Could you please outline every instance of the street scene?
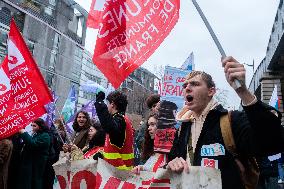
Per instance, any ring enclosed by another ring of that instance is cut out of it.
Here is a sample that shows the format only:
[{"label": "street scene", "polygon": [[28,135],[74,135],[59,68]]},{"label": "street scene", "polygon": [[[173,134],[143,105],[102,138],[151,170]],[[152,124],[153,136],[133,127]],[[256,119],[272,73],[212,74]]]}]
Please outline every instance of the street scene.
[{"label": "street scene", "polygon": [[284,189],[284,112],[283,105],[284,83],[284,9],[283,0],[269,1],[264,0],[238,1],[215,0],[211,1],[201,0],[0,0],[0,189],[170,189]]}]

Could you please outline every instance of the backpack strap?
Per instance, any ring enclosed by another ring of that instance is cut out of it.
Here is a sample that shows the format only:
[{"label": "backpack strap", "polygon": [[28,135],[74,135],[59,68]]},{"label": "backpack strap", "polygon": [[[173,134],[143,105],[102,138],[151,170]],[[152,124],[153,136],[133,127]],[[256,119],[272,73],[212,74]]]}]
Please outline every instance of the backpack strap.
[{"label": "backpack strap", "polygon": [[236,157],[238,156],[236,147],[232,131],[231,126],[231,111],[227,113],[229,114],[222,115],[220,119],[220,126],[222,135],[226,149],[234,156],[232,157]]}]

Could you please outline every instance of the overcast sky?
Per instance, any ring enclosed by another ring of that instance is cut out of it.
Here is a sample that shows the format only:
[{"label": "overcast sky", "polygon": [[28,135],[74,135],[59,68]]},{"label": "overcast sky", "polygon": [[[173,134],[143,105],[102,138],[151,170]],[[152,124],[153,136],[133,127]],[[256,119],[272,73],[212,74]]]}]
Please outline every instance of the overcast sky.
[{"label": "overcast sky", "polygon": [[[266,50],[271,32],[278,6],[279,0],[204,0],[198,0],[199,4],[220,41],[227,55],[231,55],[241,62],[252,64],[254,58],[257,67],[266,54]],[[196,70],[201,70],[211,74],[216,83],[218,88],[230,91],[228,94],[229,102],[233,102],[232,106],[238,108],[240,101],[237,96],[227,83],[224,76],[220,61],[220,54],[204,24],[190,0],[181,0],[180,18],[177,24],[170,34],[143,66],[153,72],[153,65],[167,65],[179,67],[193,50],[195,57],[195,66]],[[86,48],[92,53],[97,33],[89,30],[87,33]],[[75,0],[88,11],[90,6],[91,0]],[[246,67],[247,71],[247,86],[253,76],[252,67]]]}]

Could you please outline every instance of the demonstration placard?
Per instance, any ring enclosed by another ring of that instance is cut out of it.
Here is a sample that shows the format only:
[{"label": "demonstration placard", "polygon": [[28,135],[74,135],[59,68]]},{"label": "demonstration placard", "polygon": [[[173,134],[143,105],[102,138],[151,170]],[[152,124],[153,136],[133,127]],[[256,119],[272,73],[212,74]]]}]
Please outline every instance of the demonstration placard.
[{"label": "demonstration placard", "polygon": [[183,107],[184,103],[183,90],[183,85],[185,81],[185,77],[189,74],[190,71],[172,67],[166,65],[164,73],[164,77],[162,79],[160,90],[161,99],[173,102],[178,106],[178,110],[179,110]]},{"label": "demonstration placard", "polygon": [[159,168],[156,173],[153,172],[141,171],[140,175],[133,174],[132,172],[119,170],[101,159],[97,161],[90,159],[74,161],[69,162],[65,158],[53,165],[53,166],[58,179],[59,183],[61,189],[89,189],[93,188],[100,189],[114,188],[119,189],[152,189],[156,188],[171,189],[195,189],[199,188],[206,189],[220,189],[222,188],[220,171],[218,169],[202,167],[190,167],[190,171],[189,174],[184,172],[180,174],[174,173],[165,169]]},{"label": "demonstration placard", "polygon": [[177,107],[175,103],[168,101],[163,100],[159,103],[158,108],[157,129],[154,139],[154,151],[157,152],[169,153],[172,147],[176,131],[175,126],[177,123],[175,119],[175,115],[177,110]]}]

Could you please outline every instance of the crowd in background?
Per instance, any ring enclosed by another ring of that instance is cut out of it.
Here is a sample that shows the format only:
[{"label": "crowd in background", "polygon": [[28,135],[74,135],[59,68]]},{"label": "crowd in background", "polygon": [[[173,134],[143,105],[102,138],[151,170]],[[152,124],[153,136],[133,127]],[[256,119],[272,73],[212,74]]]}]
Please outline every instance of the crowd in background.
[{"label": "crowd in background", "polygon": [[[159,95],[150,95],[145,102],[150,111],[149,115],[141,121],[138,129],[134,131],[130,121],[125,114],[127,103],[126,95],[119,91],[114,91],[107,96],[105,102],[105,93],[99,92],[96,96],[96,100],[94,104],[98,116],[98,120],[93,120],[86,111],[77,111],[73,125],[74,132],[71,136],[66,130],[64,120],[61,118],[54,121],[53,125],[48,127],[43,119],[39,118],[31,122],[32,132],[30,136],[23,128],[16,134],[0,141],[0,188],[7,189],[52,189],[55,177],[55,173],[53,169],[52,165],[59,160],[61,153],[65,153],[70,154],[72,160],[77,160],[89,158],[96,160],[102,158],[112,165],[121,170],[128,170],[133,172],[133,174],[138,174],[142,171],[147,171],[156,172],[158,168],[166,168],[173,171],[179,172],[186,168],[187,164],[184,164],[184,160],[187,155],[187,149],[182,150],[188,146],[178,144],[183,142],[183,137],[185,132],[190,132],[188,128],[194,129],[199,119],[193,118],[188,109],[179,111],[175,118],[184,125],[189,124],[194,124],[194,127],[184,127],[178,128],[170,154],[154,151],[154,141],[158,126],[159,117],[161,114],[160,109],[162,102]],[[270,178],[278,178],[278,183],[282,185],[284,181],[283,162],[283,157],[274,161],[269,161],[267,156],[258,156],[257,160],[260,171],[260,175],[258,185],[259,189],[266,188],[270,182]],[[193,72],[197,75],[189,75],[189,81],[193,78],[206,81],[209,85],[212,78],[204,72]],[[207,113],[219,106],[213,99],[209,98],[208,104],[204,104],[211,109],[204,109],[203,112]],[[191,88],[199,85],[190,81],[184,88],[186,92],[191,92]],[[192,144],[195,144],[194,149],[198,147],[197,141],[192,138]],[[205,124],[204,120],[200,119],[200,124]],[[196,130],[191,130],[192,133],[196,134]],[[276,120],[272,115],[270,120]],[[213,80],[210,85],[215,86]],[[188,103],[193,99],[188,98]],[[253,103],[258,103],[255,98]],[[201,78],[200,76],[208,78]]]}]

